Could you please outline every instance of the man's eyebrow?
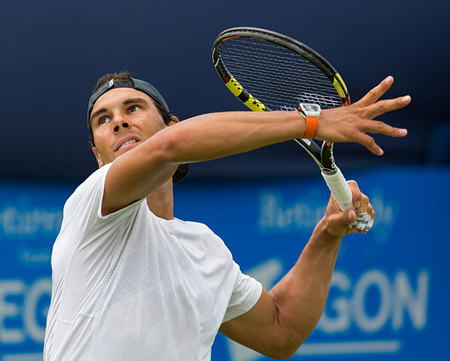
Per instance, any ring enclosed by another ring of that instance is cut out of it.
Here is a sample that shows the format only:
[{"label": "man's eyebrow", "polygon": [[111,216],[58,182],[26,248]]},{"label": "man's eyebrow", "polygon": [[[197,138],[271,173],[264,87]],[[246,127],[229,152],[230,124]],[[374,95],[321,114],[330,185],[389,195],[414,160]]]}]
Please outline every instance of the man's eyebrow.
[{"label": "man's eyebrow", "polygon": [[[137,97],[138,98],[132,98],[124,100],[122,104],[124,105],[135,104],[147,104],[147,102],[145,99]],[[98,110],[91,114],[91,120],[106,112],[107,112],[107,108],[102,108]]]},{"label": "man's eyebrow", "polygon": [[125,100],[123,103],[123,105],[128,105],[134,103],[143,104],[147,104],[147,101],[145,99],[137,97],[138,98],[133,98]]},{"label": "man's eyebrow", "polygon": [[92,120],[98,116],[105,112],[107,112],[107,109],[106,108],[102,108],[98,110],[91,114],[91,120]]}]

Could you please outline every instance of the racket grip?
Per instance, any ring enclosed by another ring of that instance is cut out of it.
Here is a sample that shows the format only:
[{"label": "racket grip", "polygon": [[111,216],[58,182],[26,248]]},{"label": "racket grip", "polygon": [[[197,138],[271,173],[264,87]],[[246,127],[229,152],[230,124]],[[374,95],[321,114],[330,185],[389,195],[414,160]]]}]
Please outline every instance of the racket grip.
[{"label": "racket grip", "polygon": [[339,168],[336,167],[337,172],[331,175],[326,173],[322,172],[322,175],[330,190],[337,202],[342,211],[345,211],[350,209],[354,209],[352,198],[352,193],[344,177]]}]

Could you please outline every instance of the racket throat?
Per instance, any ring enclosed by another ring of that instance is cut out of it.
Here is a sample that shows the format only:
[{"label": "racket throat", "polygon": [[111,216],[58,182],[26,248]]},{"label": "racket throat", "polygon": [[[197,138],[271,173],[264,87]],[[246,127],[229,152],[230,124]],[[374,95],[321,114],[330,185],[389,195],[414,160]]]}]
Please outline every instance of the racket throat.
[{"label": "racket throat", "polygon": [[327,174],[334,174],[337,172],[337,168],[334,160],[333,149],[333,143],[324,141],[321,148],[321,152],[320,157],[322,165],[322,171]]}]

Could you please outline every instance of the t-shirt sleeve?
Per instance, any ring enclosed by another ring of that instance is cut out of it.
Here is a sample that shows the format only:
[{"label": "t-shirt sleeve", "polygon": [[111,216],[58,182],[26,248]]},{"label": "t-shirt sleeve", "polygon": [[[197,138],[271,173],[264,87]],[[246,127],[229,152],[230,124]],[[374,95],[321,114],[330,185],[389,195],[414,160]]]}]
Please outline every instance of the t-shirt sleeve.
[{"label": "t-shirt sleeve", "polygon": [[106,177],[112,163],[102,167],[92,174],[84,183],[79,186],[68,200],[64,208],[64,220],[70,220],[79,230],[86,229],[94,230],[100,226],[107,230],[110,226],[115,226],[135,212],[143,200],[138,201],[113,213],[103,216],[101,210]]},{"label": "t-shirt sleeve", "polygon": [[260,297],[262,292],[262,286],[260,282],[253,278],[249,276],[244,274],[240,271],[239,267],[236,263],[235,265],[238,269],[238,275],[234,289],[226,312],[224,317],[223,322],[226,322],[243,314],[247,312],[256,304]]}]

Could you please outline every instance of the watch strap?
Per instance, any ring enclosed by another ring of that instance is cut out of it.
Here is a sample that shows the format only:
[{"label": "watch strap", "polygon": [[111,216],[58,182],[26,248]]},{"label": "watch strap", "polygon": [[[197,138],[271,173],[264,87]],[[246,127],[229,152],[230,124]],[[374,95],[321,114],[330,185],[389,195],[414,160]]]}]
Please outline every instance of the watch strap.
[{"label": "watch strap", "polygon": [[300,107],[299,110],[306,121],[305,132],[304,136],[302,137],[305,139],[312,139],[316,136],[317,132],[318,124],[318,117],[312,116],[305,116]]}]

